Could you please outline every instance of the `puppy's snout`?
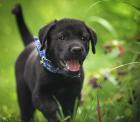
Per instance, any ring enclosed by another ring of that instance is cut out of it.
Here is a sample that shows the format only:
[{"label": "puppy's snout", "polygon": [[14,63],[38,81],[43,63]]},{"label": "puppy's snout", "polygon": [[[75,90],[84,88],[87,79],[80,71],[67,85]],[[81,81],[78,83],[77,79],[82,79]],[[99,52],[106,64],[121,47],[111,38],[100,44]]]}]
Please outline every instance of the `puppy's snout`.
[{"label": "puppy's snout", "polygon": [[71,51],[71,53],[77,54],[81,54],[83,50],[84,49],[80,46],[73,46],[70,51]]}]

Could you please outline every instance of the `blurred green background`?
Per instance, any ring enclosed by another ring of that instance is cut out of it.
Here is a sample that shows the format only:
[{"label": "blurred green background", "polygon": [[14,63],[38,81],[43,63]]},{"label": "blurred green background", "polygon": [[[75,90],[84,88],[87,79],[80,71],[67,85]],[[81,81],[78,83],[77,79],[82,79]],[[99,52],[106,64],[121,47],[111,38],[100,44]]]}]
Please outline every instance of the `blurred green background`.
[{"label": "blurred green background", "polygon": [[[18,106],[16,98],[16,92],[14,71],[14,67],[15,61],[18,55],[24,48],[17,28],[14,16],[11,14],[11,10],[16,3],[20,3],[23,9],[24,17],[27,24],[33,35],[38,35],[39,28],[51,21],[55,19],[66,18],[76,18],[82,20],[96,31],[98,37],[98,41],[96,51],[96,55],[94,55],[90,52],[84,64],[85,72],[85,80],[84,87],[82,93],[82,99],[81,104],[78,110],[75,118],[73,118],[73,122],[98,122],[99,113],[97,111],[101,111],[101,116],[102,122],[140,122],[140,53],[140,0],[60,0],[29,0],[0,0],[0,121],[5,122],[14,122],[19,121],[19,113]],[[41,122],[45,121],[38,111],[38,117],[35,119]],[[97,103],[97,98],[99,98],[100,106]]]}]

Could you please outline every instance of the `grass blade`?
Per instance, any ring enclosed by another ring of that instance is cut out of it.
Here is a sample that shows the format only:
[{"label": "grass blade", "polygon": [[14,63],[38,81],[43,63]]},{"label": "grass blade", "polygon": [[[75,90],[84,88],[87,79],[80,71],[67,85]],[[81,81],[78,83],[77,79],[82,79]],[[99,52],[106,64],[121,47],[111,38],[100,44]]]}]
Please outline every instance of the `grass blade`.
[{"label": "grass blade", "polygon": [[111,22],[109,22],[105,19],[98,16],[91,16],[89,19],[89,21],[94,22],[96,22],[103,26],[106,30],[107,30],[115,37],[117,37],[117,34],[114,28],[110,23]]},{"label": "grass blade", "polygon": [[98,96],[97,97],[97,110],[98,122],[102,122],[102,117],[101,113],[100,102]]},{"label": "grass blade", "polygon": [[89,11],[94,7],[100,3],[103,2],[108,2],[108,0],[100,0],[95,2],[89,6],[88,7],[85,12],[85,17]]},{"label": "grass blade", "polygon": [[127,2],[123,2],[123,3],[128,5],[134,8],[139,11],[140,11],[140,8],[132,4]]},{"label": "grass blade", "polygon": [[79,100],[77,98],[75,101],[74,109],[72,117],[72,122],[75,122],[76,121],[77,109],[78,111]]}]

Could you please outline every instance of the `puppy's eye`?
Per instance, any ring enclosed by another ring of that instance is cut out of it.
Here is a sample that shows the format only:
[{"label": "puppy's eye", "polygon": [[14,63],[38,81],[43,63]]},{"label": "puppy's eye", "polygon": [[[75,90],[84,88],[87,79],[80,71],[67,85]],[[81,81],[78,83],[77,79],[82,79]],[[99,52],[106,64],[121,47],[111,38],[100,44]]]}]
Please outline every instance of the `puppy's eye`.
[{"label": "puppy's eye", "polygon": [[59,40],[64,40],[64,37],[61,33],[58,37]]},{"label": "puppy's eye", "polygon": [[85,41],[89,40],[88,39],[87,36],[82,36],[82,40]]}]

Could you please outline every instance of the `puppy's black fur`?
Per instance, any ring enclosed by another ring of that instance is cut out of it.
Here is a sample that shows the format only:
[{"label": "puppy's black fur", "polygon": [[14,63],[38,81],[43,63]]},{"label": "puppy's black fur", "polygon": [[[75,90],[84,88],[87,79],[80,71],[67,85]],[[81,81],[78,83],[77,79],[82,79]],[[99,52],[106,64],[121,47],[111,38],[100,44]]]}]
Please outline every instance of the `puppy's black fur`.
[{"label": "puppy's black fur", "polygon": [[[80,94],[82,87],[84,76],[83,70],[82,66],[83,62],[87,55],[89,50],[89,40],[91,40],[92,50],[95,54],[96,36],[94,31],[88,27],[81,21],[73,19],[62,19],[58,21],[56,20],[41,28],[39,32],[39,38],[42,45],[42,49],[46,49],[47,54],[47,58],[52,61],[54,65],[58,66],[65,73],[59,74],[50,72],[43,67],[40,63],[40,58],[36,49],[33,43],[33,38],[24,21],[22,14],[21,8],[18,4],[13,10],[14,15],[15,14],[20,33],[24,43],[25,49],[21,53],[17,59],[15,67],[16,78],[17,84],[17,90],[19,106],[20,106],[21,118],[23,122],[28,122],[32,119],[35,109],[40,110],[46,118],[47,118],[49,122],[58,122],[58,117],[57,119],[56,113],[58,110],[58,106],[55,101],[54,96],[56,98],[62,107],[65,116],[72,115],[74,106],[74,103],[76,98],[80,99]],[[74,60],[79,60],[80,67],[79,71],[69,71],[65,66],[65,61],[70,60]],[[76,74],[80,72],[80,77],[72,77],[72,74]],[[68,77],[69,73],[71,75]]]}]

